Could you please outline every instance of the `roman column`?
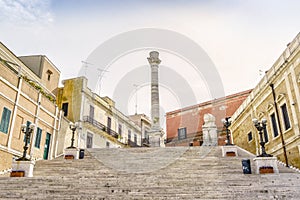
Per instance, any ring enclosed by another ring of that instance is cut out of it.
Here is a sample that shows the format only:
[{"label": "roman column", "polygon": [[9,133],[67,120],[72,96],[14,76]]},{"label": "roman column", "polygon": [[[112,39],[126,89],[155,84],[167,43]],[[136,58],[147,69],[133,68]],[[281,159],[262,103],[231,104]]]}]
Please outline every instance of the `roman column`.
[{"label": "roman column", "polygon": [[159,54],[157,51],[153,51],[151,52],[150,53],[150,57],[147,58],[151,68],[151,114],[152,124],[152,128],[153,132],[155,130],[160,131],[160,113],[159,108],[160,110],[159,103],[159,93],[158,74],[158,66],[161,62],[162,61],[158,58]]}]

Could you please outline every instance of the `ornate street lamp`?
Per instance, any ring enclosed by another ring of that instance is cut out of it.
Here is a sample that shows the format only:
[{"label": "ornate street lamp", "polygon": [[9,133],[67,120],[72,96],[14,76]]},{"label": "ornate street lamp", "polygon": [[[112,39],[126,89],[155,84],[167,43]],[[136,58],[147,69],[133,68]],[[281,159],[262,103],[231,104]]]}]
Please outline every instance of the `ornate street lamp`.
[{"label": "ornate street lamp", "polygon": [[266,128],[267,120],[263,118],[260,123],[255,117],[253,120],[252,118],[252,121],[257,130],[259,131],[260,139],[261,151],[263,152],[257,157],[272,157],[272,155],[266,153],[265,148],[265,142],[262,135],[266,130]]},{"label": "ornate street lamp", "polygon": [[222,122],[226,130],[226,143],[225,145],[234,145],[232,144],[231,144],[230,139],[230,130],[228,128],[231,124],[232,120],[231,117],[227,117],[224,119],[222,119]]},{"label": "ornate street lamp", "polygon": [[77,148],[75,147],[74,146],[74,136],[75,132],[78,127],[78,123],[76,121],[75,124],[71,122],[69,124],[69,127],[72,131],[71,146],[66,149],[68,149]]},{"label": "ornate street lamp", "polygon": [[15,161],[28,161],[30,160],[26,158],[26,156],[28,148],[28,144],[30,140],[30,136],[33,131],[34,131],[35,125],[36,124],[30,124],[29,127],[25,124],[22,124],[21,129],[22,131],[25,135],[25,144],[23,148],[24,149],[23,154],[23,156]]}]

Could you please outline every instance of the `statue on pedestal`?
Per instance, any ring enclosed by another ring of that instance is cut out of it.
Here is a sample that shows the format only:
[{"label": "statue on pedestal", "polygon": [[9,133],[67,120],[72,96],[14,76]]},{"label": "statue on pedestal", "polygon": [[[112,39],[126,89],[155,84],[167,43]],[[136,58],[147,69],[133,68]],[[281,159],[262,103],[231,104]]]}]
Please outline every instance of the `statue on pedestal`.
[{"label": "statue on pedestal", "polygon": [[201,146],[217,146],[218,144],[217,127],[215,123],[215,118],[212,114],[206,113],[208,114],[204,114],[204,125],[202,126],[203,138],[203,145]]}]

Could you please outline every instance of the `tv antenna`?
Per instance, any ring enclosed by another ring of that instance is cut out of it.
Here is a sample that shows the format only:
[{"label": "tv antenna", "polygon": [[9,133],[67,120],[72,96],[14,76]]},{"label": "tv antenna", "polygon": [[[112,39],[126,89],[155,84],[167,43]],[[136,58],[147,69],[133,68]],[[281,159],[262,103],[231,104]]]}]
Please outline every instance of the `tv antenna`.
[{"label": "tv antenna", "polygon": [[99,94],[100,95],[102,79],[101,77],[104,77],[104,73],[109,72],[109,71],[99,68],[97,68],[98,73],[97,84],[97,88],[98,86],[97,90]]},{"label": "tv antenna", "polygon": [[135,84],[132,85],[135,87],[135,115],[137,115],[137,99],[138,101],[137,96],[137,92],[139,85]]},{"label": "tv antenna", "polygon": [[85,69],[84,71],[84,75],[87,76],[87,69],[89,65],[93,65],[94,64],[84,61],[80,61],[82,62]]}]

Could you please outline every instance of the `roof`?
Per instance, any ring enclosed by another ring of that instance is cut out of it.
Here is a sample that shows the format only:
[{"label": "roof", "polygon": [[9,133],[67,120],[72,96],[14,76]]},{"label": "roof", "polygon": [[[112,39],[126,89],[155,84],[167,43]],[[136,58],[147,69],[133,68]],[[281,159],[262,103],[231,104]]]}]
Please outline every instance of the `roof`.
[{"label": "roof", "polygon": [[166,113],[166,115],[169,115],[184,111],[191,110],[199,107],[203,107],[204,106],[222,102],[226,100],[232,99],[238,97],[247,95],[248,96],[252,91],[252,89],[248,89],[250,90],[247,90],[233,94],[223,97],[211,100],[194,105],[186,107],[172,111]]}]

